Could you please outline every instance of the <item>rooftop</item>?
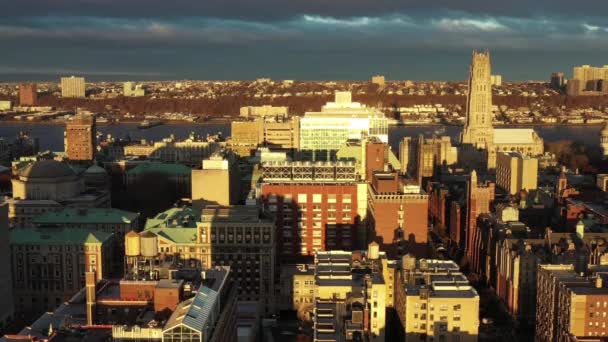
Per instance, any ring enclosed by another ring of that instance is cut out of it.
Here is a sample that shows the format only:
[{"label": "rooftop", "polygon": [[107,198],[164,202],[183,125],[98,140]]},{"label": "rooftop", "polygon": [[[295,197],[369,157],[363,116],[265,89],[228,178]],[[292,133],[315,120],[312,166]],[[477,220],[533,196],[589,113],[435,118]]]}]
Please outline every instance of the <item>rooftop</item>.
[{"label": "rooftop", "polygon": [[169,175],[177,174],[186,175],[191,175],[192,169],[184,165],[178,164],[163,163],[155,162],[149,163],[143,163],[128,171],[127,172],[128,175],[135,175],[149,173],[155,173]]},{"label": "rooftop", "polygon": [[68,164],[61,162],[53,160],[41,160],[33,162],[21,169],[18,173],[20,177],[33,178],[39,179],[58,178],[63,177],[76,176],[76,174],[73,170]]},{"label": "rooftop", "polygon": [[136,220],[140,214],[112,208],[64,208],[58,211],[53,211],[47,212],[38,216],[34,217],[33,222],[36,224],[58,224],[65,223],[76,224],[80,223],[84,224],[97,223],[115,224],[122,223],[130,224]]},{"label": "rooftop", "polygon": [[506,128],[504,129],[494,129],[494,144],[531,144],[535,143],[534,138],[536,133],[533,129],[523,128]]},{"label": "rooftop", "polygon": [[69,228],[27,228],[23,229],[15,229],[10,231],[10,240],[12,244],[36,244],[59,245],[74,244],[97,243],[103,243],[109,240],[113,234],[105,233],[100,231],[83,229]]}]

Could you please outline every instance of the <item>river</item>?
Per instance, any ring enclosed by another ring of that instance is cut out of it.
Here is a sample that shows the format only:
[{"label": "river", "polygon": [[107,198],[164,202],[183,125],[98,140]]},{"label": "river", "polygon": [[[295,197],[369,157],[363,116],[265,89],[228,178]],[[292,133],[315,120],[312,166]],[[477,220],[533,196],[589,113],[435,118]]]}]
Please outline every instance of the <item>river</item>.
[{"label": "river", "polygon": [[[145,139],[156,141],[173,134],[179,139],[187,137],[191,132],[203,135],[221,133],[225,136],[230,136],[230,125],[226,124],[191,124],[187,123],[156,126],[148,129],[138,129],[137,124],[123,123],[114,125],[98,125],[97,130],[105,134],[110,134],[115,137],[122,138],[129,136],[135,140]],[[64,147],[64,126],[56,124],[16,123],[8,123],[0,122],[0,136],[11,141],[16,137],[19,131],[26,131],[33,137],[39,138],[40,150],[62,151]],[[578,140],[590,145],[599,145],[599,133],[603,126],[599,125],[574,126],[556,125],[543,125],[534,127],[540,136],[547,142],[562,140]],[[389,142],[394,152],[398,151],[399,142],[403,137],[410,136],[415,137],[421,134],[426,136],[437,135],[449,135],[454,143],[457,142],[462,128],[458,126],[390,126],[389,131]]]}]

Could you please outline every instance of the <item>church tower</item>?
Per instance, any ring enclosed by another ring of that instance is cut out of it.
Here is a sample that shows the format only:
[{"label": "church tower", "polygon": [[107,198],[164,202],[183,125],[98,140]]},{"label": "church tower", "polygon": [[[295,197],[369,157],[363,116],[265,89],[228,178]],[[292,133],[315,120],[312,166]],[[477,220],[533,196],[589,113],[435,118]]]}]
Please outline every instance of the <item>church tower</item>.
[{"label": "church tower", "polygon": [[482,52],[473,51],[472,60],[470,67],[466,111],[466,119],[461,138],[461,144],[471,145],[476,148],[489,150],[493,149],[493,140],[494,136],[492,122],[492,96],[490,55],[488,51]]}]

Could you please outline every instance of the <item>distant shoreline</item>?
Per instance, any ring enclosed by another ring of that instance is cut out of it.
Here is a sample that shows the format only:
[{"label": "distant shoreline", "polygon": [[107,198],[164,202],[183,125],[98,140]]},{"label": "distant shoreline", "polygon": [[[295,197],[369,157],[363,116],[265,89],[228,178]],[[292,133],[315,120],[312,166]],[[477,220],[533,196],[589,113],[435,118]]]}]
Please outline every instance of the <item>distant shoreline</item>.
[{"label": "distant shoreline", "polygon": [[[41,125],[58,126],[65,125],[68,123],[65,121],[31,121],[9,120],[0,120],[0,125],[4,124],[11,125],[16,125],[20,124],[29,125]],[[231,121],[211,122],[196,122],[184,121],[173,120],[169,121],[163,121],[161,126],[166,125],[170,126],[173,125],[182,125],[187,124],[191,125],[208,126],[214,126],[230,124]],[[117,123],[101,123],[97,122],[96,125],[99,126],[127,125],[139,125],[141,121],[121,121]]]},{"label": "distant shoreline", "polygon": [[[575,127],[598,126],[602,126],[606,123],[508,123],[506,124],[495,124],[493,128],[508,127],[549,127],[553,126],[558,127]],[[162,125],[183,125],[206,126],[212,126],[229,125],[233,120],[214,120],[203,122],[180,121],[178,120],[162,121]],[[28,125],[50,125],[54,126],[59,125],[66,125],[67,121],[42,121],[0,120],[0,124],[15,125],[21,124]],[[388,125],[392,127],[438,127],[443,126],[447,127],[451,126],[456,127],[463,127],[463,124],[430,123],[416,123],[406,124],[393,122]],[[97,126],[128,125],[137,125],[142,121],[132,121],[121,121],[117,123],[96,123]]]}]

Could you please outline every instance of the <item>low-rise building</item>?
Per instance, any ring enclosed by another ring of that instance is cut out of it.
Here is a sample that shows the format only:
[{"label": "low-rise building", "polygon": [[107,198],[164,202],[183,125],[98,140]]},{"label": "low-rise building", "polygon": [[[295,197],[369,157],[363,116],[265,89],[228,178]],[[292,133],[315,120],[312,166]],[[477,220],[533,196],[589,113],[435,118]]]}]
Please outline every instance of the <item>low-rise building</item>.
[{"label": "low-rise building", "polygon": [[367,251],[318,251],[315,256],[315,274],[314,333],[313,339],[315,342],[352,340],[358,338],[370,341],[385,341],[387,326],[387,314],[393,305],[393,285],[394,267],[390,265],[385,253],[379,251],[379,244],[371,243]]},{"label": "low-rise building", "polygon": [[567,342],[577,338],[589,337],[594,338],[604,338],[608,333],[608,318],[606,314],[608,310],[608,288],[604,287],[605,273],[589,276],[577,273],[572,265],[539,265],[538,273],[535,341],[548,341]]},{"label": "low-rise building", "polygon": [[453,261],[444,260],[424,259],[417,260],[410,256],[403,256],[401,264],[401,268],[395,276],[396,280],[395,291],[395,302],[394,306],[404,335],[402,340],[407,341],[477,341],[479,324],[479,295]]},{"label": "low-rise building", "polygon": [[84,229],[66,228],[51,228],[43,229],[23,228],[10,231],[10,243],[13,286],[16,311],[27,314],[40,313],[55,308],[78,292],[85,285],[85,272],[93,270],[99,280],[113,268],[114,243],[112,234]]},{"label": "low-rise building", "polygon": [[158,239],[158,252],[161,256],[178,257],[181,262],[195,269],[226,265],[230,266],[239,285],[239,299],[247,301],[259,301],[265,312],[274,312],[275,308],[274,292],[275,266],[275,226],[274,221],[260,214],[258,206],[207,206],[201,211],[185,208],[175,208],[160,214],[146,224],[145,232],[154,234]]}]

